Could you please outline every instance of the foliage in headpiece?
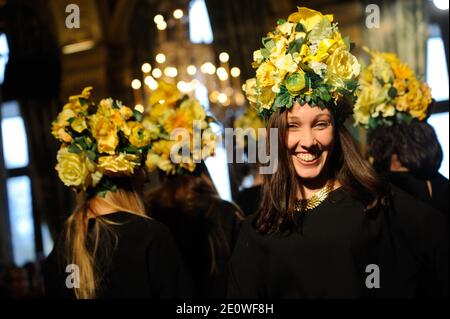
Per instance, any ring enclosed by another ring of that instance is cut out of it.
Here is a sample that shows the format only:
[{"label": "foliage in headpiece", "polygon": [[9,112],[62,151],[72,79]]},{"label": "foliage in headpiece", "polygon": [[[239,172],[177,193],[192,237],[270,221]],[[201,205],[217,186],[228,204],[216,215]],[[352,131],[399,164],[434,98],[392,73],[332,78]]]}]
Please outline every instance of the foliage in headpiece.
[{"label": "foliage in headpiece", "polygon": [[369,64],[363,71],[359,81],[359,87],[357,91],[358,98],[355,105],[354,114],[355,124],[362,125],[369,129],[373,129],[379,125],[391,125],[395,122],[409,122],[414,118],[421,121],[427,117],[427,111],[432,99],[430,89],[426,83],[421,82],[417,79],[409,66],[401,62],[396,54],[371,51],[367,48],[364,49],[371,54],[371,60]]},{"label": "foliage in headpiece", "polygon": [[254,61],[252,65],[256,70],[256,77],[246,81],[243,88],[250,103],[255,105],[259,112],[266,116],[281,108],[290,108],[295,100],[302,105],[306,103],[323,108],[328,107],[334,108],[337,112],[344,111],[338,107],[345,105],[352,105],[355,96],[356,84],[356,79],[360,71],[360,66],[355,56],[350,53],[350,44],[348,38],[343,38],[337,27],[332,15],[323,15],[319,12],[303,7],[299,7],[297,12],[290,15],[287,20],[279,19],[275,30],[262,39],[263,48],[254,52],[253,57]]},{"label": "foliage in headpiece", "polygon": [[95,194],[103,195],[107,191],[114,191],[116,187],[113,177],[131,176],[137,168],[141,166],[150,140],[150,131],[143,127],[141,123],[143,110],[136,109],[134,110],[111,98],[103,99],[97,104],[89,98],[93,87],[86,87],[80,95],[72,96],[52,123],[51,132],[56,139],[62,143],[57,154],[57,164],[55,168],[61,181],[67,186],[72,188],[76,191],[86,191]]},{"label": "foliage in headpiece", "polygon": [[[205,110],[197,100],[181,93],[176,86],[164,81],[159,81],[157,90],[153,91],[150,100],[150,106],[145,115],[143,125],[150,130],[151,134],[152,142],[150,149],[147,155],[146,164],[148,171],[153,171],[158,168],[163,171],[168,175],[190,173],[194,171],[198,163],[210,156],[214,156],[217,140],[217,135],[211,130],[210,123],[215,120],[206,114]],[[190,134],[187,138],[176,140],[170,136],[177,129],[183,129]],[[189,150],[189,156],[182,156],[180,146],[184,144]],[[171,159],[171,154],[178,158],[179,164]],[[200,124],[194,130],[194,123]],[[197,132],[199,136],[194,136]]]}]

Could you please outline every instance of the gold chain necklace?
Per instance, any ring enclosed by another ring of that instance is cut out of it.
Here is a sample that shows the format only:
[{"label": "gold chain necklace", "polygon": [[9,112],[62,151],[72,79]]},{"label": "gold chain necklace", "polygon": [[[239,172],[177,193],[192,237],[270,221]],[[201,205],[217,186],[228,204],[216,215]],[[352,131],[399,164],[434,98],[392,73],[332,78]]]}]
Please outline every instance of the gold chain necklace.
[{"label": "gold chain necklace", "polygon": [[311,198],[307,199],[300,199],[296,200],[295,205],[295,212],[305,212],[313,209],[317,207],[326,199],[333,189],[334,187],[334,182],[330,182],[318,192],[314,194]]}]

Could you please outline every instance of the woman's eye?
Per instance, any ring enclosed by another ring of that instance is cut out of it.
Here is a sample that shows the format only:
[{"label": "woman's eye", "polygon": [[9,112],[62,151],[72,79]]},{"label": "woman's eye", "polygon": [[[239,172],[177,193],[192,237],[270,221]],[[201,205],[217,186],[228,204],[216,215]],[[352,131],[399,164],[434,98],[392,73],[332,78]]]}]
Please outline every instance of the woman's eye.
[{"label": "woman's eye", "polygon": [[326,128],[331,124],[328,122],[318,122],[315,126],[320,129],[322,129]]}]

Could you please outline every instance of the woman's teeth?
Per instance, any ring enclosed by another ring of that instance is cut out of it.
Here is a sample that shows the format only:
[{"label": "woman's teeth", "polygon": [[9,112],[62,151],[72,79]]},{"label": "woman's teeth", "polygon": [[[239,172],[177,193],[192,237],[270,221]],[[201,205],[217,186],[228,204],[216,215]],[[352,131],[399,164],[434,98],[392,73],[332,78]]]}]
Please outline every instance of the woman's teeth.
[{"label": "woman's teeth", "polygon": [[299,153],[301,154],[297,154],[297,156],[301,161],[310,162],[314,161],[315,160],[320,156],[318,155],[314,155],[306,153]]}]

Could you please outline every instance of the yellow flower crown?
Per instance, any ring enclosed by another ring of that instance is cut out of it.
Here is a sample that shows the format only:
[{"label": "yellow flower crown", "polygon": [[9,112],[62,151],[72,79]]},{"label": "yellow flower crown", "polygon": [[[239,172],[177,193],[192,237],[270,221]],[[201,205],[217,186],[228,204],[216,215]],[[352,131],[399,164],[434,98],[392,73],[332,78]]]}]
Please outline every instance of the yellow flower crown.
[{"label": "yellow flower crown", "polygon": [[364,48],[371,56],[370,64],[364,69],[359,80],[359,87],[357,91],[358,98],[354,110],[355,125],[362,125],[371,130],[379,125],[391,125],[395,122],[409,122],[414,118],[420,120],[424,120],[427,116],[427,111],[430,104],[432,102],[431,91],[427,84],[419,81],[415,76],[413,72],[408,65],[402,63],[398,57],[392,53],[386,53],[371,51],[367,48]]},{"label": "yellow flower crown", "polygon": [[[204,109],[197,100],[181,93],[176,86],[164,81],[160,81],[156,90],[152,92],[150,99],[150,106],[144,118],[143,124],[151,133],[151,137],[153,141],[147,155],[146,166],[148,171],[153,171],[159,169],[163,171],[168,175],[190,173],[194,172],[197,164],[208,157],[214,155],[217,139],[217,135],[213,133],[209,123],[214,122],[213,118],[207,115]],[[181,128],[185,134],[181,138],[170,136]],[[182,150],[180,146],[186,147],[189,151],[188,155],[184,154],[180,154]],[[178,158],[178,161],[173,161],[173,157]]]},{"label": "yellow flower crown", "polygon": [[86,191],[103,196],[108,191],[114,191],[117,187],[111,177],[131,176],[135,169],[141,166],[150,140],[150,131],[143,127],[141,123],[143,110],[137,109],[133,110],[110,98],[101,100],[97,106],[90,98],[92,87],[86,87],[80,95],[72,96],[52,123],[51,132],[54,137],[62,143],[57,155],[57,164],[55,168],[61,181],[66,185],[77,191]]},{"label": "yellow flower crown", "polygon": [[[323,108],[327,107],[336,108],[336,111],[344,111],[344,106],[351,106],[354,102],[356,86],[356,79],[360,71],[360,66],[355,56],[350,53],[350,44],[348,38],[342,38],[336,23],[333,23],[333,15],[323,15],[319,12],[303,7],[299,7],[297,12],[290,15],[287,20],[282,19],[278,20],[276,29],[262,39],[263,48],[254,52],[253,57],[254,61],[252,65],[256,70],[256,77],[247,80],[243,87],[247,97],[251,104],[255,105],[261,114],[266,116],[281,108],[290,108],[296,100],[302,105],[306,103]],[[347,107],[346,112],[352,112]]]}]

